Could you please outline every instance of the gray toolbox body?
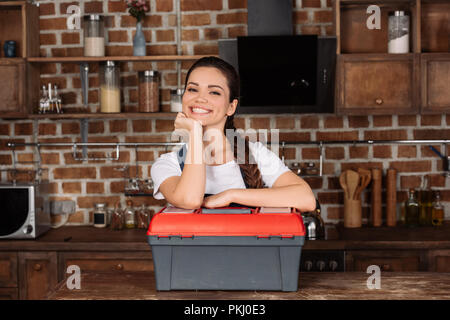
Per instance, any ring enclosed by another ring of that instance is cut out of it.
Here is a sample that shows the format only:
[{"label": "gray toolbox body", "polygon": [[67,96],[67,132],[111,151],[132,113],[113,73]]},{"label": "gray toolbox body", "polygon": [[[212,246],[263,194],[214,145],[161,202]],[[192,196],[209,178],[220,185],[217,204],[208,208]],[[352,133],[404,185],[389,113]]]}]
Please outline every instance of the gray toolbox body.
[{"label": "gray toolbox body", "polygon": [[[263,230],[252,235],[241,235],[247,221],[253,223],[250,229],[259,230],[256,221],[264,218],[266,227],[271,223],[271,214],[259,214],[253,210],[251,214],[205,214],[200,211],[190,214],[172,214],[178,217],[167,217],[172,213],[165,213],[163,208],[151,221],[147,235],[152,251],[156,281],[156,289],[161,291],[174,290],[259,290],[282,291],[297,291],[301,252],[305,240],[303,223],[300,213],[278,214],[273,214],[273,227],[287,226],[288,230],[275,230],[269,233]],[[190,233],[188,227],[178,231],[181,222],[171,231],[169,224],[175,221],[189,221],[192,216],[192,229]],[[200,232],[203,217],[209,221],[204,221],[204,227],[209,229],[204,232]],[[214,229],[220,230],[216,235],[211,235]],[[213,221],[226,226],[214,226]],[[286,215],[293,215],[289,219]]]}]

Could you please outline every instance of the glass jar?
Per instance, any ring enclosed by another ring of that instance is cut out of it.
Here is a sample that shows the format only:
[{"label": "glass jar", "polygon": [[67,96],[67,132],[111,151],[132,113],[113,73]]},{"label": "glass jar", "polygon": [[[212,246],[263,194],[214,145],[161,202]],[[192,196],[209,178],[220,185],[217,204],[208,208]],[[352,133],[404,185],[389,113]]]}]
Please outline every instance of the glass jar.
[{"label": "glass jar", "polygon": [[410,189],[408,199],[405,204],[405,224],[408,226],[418,226],[419,224],[419,205],[418,201],[416,197],[416,192],[414,189]]},{"label": "glass jar", "polygon": [[97,203],[96,205],[95,203],[95,208],[93,216],[94,223],[94,227],[101,228],[103,228],[107,226],[107,215],[106,204],[104,203]]},{"label": "glass jar", "polygon": [[135,214],[135,210],[133,208],[133,204],[131,200],[127,200],[127,206],[124,213],[125,219],[125,227],[128,228],[135,228],[136,226]]},{"label": "glass jar", "polygon": [[123,229],[125,224],[124,213],[120,206],[120,204],[118,201],[115,206],[115,209],[111,216],[111,223],[110,225],[111,229],[116,230],[121,230]]},{"label": "glass jar", "polygon": [[104,28],[104,21],[103,16],[94,14],[84,16],[84,56],[105,56],[105,51]]},{"label": "glass jar", "polygon": [[183,89],[178,89],[174,90],[171,90],[171,104],[170,111],[173,112],[182,112],[182,101]]},{"label": "glass jar", "polygon": [[121,111],[120,100],[120,70],[118,65],[113,61],[106,61],[106,63],[100,65],[100,111],[103,113],[118,113]]},{"label": "glass jar", "polygon": [[442,226],[444,218],[444,208],[441,203],[440,200],[440,193],[439,191],[435,191],[433,204],[432,205],[432,225],[435,226]]},{"label": "glass jar", "polygon": [[404,11],[395,11],[390,13],[389,12],[388,25],[388,53],[400,54],[409,52],[409,47],[410,19],[408,15],[406,15]]},{"label": "glass jar", "polygon": [[158,72],[153,70],[147,70],[139,72],[139,112],[159,112],[159,91],[158,76]]},{"label": "glass jar", "polygon": [[137,228],[143,229],[147,229],[149,225],[150,219],[151,218],[150,211],[148,208],[146,208],[145,204],[142,204],[142,205],[137,212]]}]

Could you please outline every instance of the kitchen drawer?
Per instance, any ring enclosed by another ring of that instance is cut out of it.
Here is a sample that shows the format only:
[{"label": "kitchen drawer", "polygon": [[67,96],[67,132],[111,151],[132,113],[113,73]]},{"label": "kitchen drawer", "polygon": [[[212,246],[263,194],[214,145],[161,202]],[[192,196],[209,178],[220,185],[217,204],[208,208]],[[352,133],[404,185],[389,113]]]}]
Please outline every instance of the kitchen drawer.
[{"label": "kitchen drawer", "polygon": [[416,83],[415,79],[417,67],[414,66],[417,62],[413,55],[402,55],[402,57],[392,57],[392,55],[376,55],[372,58],[362,57],[358,55],[339,55],[337,69],[339,73],[337,88],[338,95],[337,106],[338,114],[404,114],[413,112],[417,110]]},{"label": "kitchen drawer", "polygon": [[150,251],[146,252],[113,252],[109,253],[99,252],[77,252],[73,253],[69,252],[60,253],[59,260],[59,268],[61,277],[65,278],[68,266],[73,265],[79,266],[81,272],[88,271],[111,271],[115,272],[128,271],[153,271],[153,264],[152,255]]},{"label": "kitchen drawer", "polygon": [[17,274],[17,270],[18,266],[17,262],[18,260],[16,252],[10,252],[6,253],[1,251],[0,256],[0,287],[17,287],[18,280]]},{"label": "kitchen drawer", "polygon": [[368,267],[371,265],[378,265],[382,271],[389,272],[423,271],[424,268],[423,257],[420,252],[410,251],[369,251],[365,252],[353,251],[348,251],[346,254],[346,271],[362,271],[366,272]]},{"label": "kitchen drawer", "polygon": [[435,272],[450,272],[450,250],[431,250],[428,255],[428,259],[429,267],[428,271]]}]

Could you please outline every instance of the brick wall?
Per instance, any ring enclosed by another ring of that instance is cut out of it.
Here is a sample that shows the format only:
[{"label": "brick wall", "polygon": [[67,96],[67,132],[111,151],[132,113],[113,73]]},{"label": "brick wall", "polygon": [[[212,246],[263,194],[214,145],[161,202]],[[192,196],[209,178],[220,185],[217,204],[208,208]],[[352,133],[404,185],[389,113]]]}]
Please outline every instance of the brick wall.
[{"label": "brick wall", "polygon": [[[399,204],[405,200],[407,188],[420,188],[425,176],[430,176],[432,188],[441,189],[448,219],[450,215],[450,182],[441,175],[442,161],[425,146],[397,145],[331,145],[324,148],[324,176],[306,178],[322,205],[325,222],[335,223],[343,220],[343,194],[337,178],[342,170],[359,167],[370,168],[396,168],[399,172],[397,184]],[[306,140],[421,139],[450,138],[450,115],[370,116],[307,115],[245,115],[236,117],[236,126],[245,129],[280,129],[280,141]],[[94,203],[104,201],[111,207],[118,200],[125,204],[123,173],[119,170],[129,164],[131,176],[136,176],[134,148],[122,148],[119,161],[96,161],[82,162],[72,159],[72,148],[56,147],[41,149],[44,177],[50,180],[53,199],[69,199],[77,202],[76,213],[70,216],[69,225],[91,224]],[[79,5],[83,13],[100,13],[106,16],[107,55],[131,55],[135,21],[128,15],[123,1],[40,1],[41,56],[82,56],[82,30],[66,30],[67,7],[72,4]],[[182,54],[218,54],[217,38],[232,38],[247,33],[247,13],[245,0],[185,0],[181,2],[182,14]],[[12,168],[12,154],[5,145],[7,141],[28,142],[80,142],[80,120],[2,120],[0,122],[0,169]],[[170,141],[174,117],[157,119],[117,119],[89,119],[89,142],[153,142]],[[175,0],[150,0],[151,12],[143,22],[148,54],[176,54],[176,25]],[[295,30],[296,34],[331,34],[333,26],[331,0],[293,0]],[[78,64],[42,64],[41,69],[41,84],[56,83],[61,89],[64,107],[68,111],[83,111]],[[128,63],[121,66],[122,101],[125,111],[134,111],[137,107],[137,82],[135,65]],[[167,111],[170,90],[177,87],[175,62],[148,62],[146,67],[161,71],[161,110]],[[319,149],[312,145],[288,146],[284,151],[286,162],[318,163]],[[140,148],[137,157],[139,178],[149,178],[152,161],[166,151],[163,147],[153,148]],[[89,112],[96,112],[98,108],[98,64],[92,63],[90,69]],[[17,148],[17,161],[38,160],[35,150],[28,148]],[[165,204],[150,197],[134,197],[135,206],[145,203],[156,209]],[[89,156],[103,156],[115,151],[108,148],[89,148]],[[370,192],[364,192],[364,218],[369,215]],[[12,180],[11,174],[3,171],[1,180]],[[27,180],[31,176],[23,172],[16,179]],[[184,74],[191,63],[183,62],[182,66]],[[32,165],[21,164],[18,168],[33,169]],[[438,150],[443,151],[442,145],[435,145]],[[52,218],[58,222],[59,215]]]}]

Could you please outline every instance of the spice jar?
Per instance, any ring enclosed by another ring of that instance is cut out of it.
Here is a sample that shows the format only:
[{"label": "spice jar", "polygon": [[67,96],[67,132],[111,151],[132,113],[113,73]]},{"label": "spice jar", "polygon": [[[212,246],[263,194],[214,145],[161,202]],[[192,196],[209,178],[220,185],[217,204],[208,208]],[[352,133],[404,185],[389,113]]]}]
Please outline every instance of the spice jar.
[{"label": "spice jar", "polygon": [[410,20],[408,15],[406,15],[404,11],[394,11],[389,14],[388,23],[388,53],[396,53],[394,54],[409,53],[409,36]]},{"label": "spice jar", "polygon": [[174,90],[171,90],[171,106],[170,111],[173,112],[182,112],[182,101],[183,89],[178,89]]},{"label": "spice jar", "polygon": [[103,16],[95,14],[91,14],[84,17],[84,56],[105,56],[105,51],[104,28],[104,23]]},{"label": "spice jar", "polygon": [[153,70],[147,70],[139,72],[139,112],[159,112],[159,91],[158,76],[158,72]]},{"label": "spice jar", "polygon": [[111,229],[116,230],[122,230],[124,227],[125,221],[124,217],[124,213],[122,209],[120,208],[120,204],[118,201],[115,206],[115,209],[111,216],[111,223],[110,225]]},{"label": "spice jar", "polygon": [[107,214],[106,207],[105,203],[97,203],[96,205],[95,203],[95,208],[93,216],[94,222],[94,227],[101,228],[103,228],[107,226]]},{"label": "spice jar", "polygon": [[146,208],[145,204],[142,204],[142,205],[137,212],[137,228],[143,229],[147,229],[149,225],[150,219],[151,218],[150,211]]},{"label": "spice jar", "polygon": [[118,65],[113,61],[106,61],[105,64],[100,65],[100,92],[101,90],[100,99],[100,111],[104,113],[119,113],[121,108],[120,103],[120,71]]}]

